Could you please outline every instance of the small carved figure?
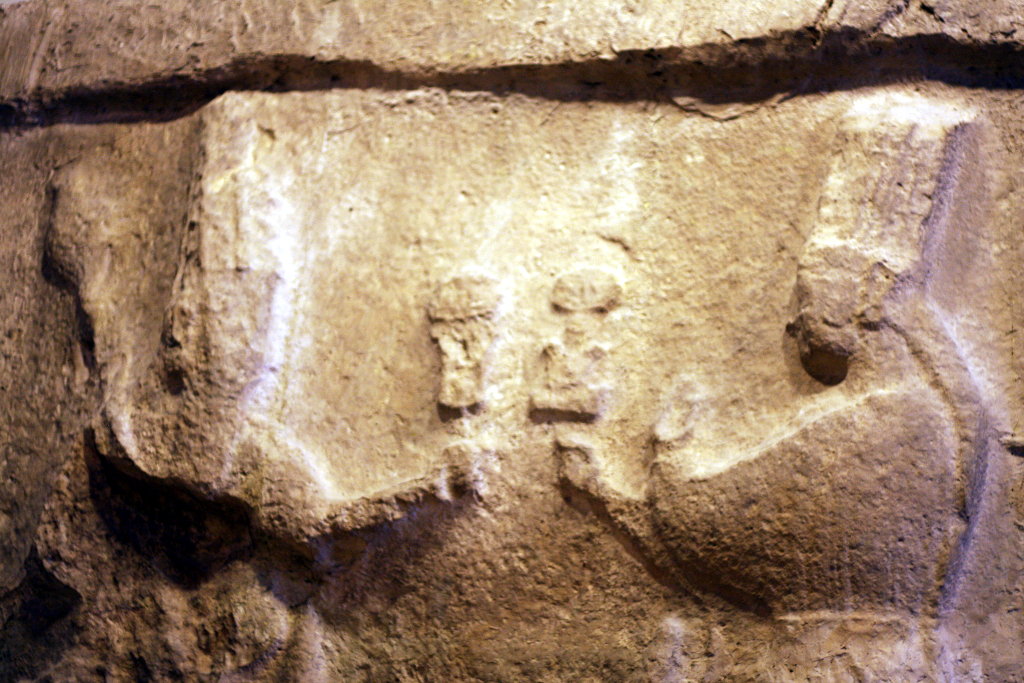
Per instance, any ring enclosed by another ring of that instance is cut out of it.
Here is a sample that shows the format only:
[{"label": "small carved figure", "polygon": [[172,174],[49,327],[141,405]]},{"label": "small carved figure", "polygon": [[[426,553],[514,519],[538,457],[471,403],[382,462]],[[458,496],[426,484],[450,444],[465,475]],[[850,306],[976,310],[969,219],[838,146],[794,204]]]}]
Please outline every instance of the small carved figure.
[{"label": "small carved figure", "polygon": [[553,287],[550,299],[554,310],[567,319],[562,339],[546,344],[541,353],[541,383],[531,396],[531,416],[537,422],[592,422],[600,416],[610,390],[602,362],[607,355],[607,349],[602,343],[595,341],[596,322],[618,304],[622,291],[621,285],[612,275],[602,270],[589,268],[575,271],[560,276]]},{"label": "small carved figure", "polygon": [[442,382],[438,399],[442,405],[455,409],[471,409],[483,403],[484,359],[494,337],[492,318],[499,300],[496,282],[486,277],[458,276],[447,280],[437,291],[429,306],[428,313],[432,322],[431,335],[440,348],[442,356]]}]

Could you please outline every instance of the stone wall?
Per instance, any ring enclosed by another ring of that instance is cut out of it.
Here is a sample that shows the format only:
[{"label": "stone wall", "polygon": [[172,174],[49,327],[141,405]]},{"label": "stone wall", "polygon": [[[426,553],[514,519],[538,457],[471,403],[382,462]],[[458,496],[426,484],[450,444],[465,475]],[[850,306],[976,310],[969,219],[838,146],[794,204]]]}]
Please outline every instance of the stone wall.
[{"label": "stone wall", "polygon": [[1023,681],[1024,449],[1020,350],[1024,129],[1024,15],[1015,2],[549,2],[171,1],[31,0],[0,6],[0,473],[0,679],[70,681]]}]

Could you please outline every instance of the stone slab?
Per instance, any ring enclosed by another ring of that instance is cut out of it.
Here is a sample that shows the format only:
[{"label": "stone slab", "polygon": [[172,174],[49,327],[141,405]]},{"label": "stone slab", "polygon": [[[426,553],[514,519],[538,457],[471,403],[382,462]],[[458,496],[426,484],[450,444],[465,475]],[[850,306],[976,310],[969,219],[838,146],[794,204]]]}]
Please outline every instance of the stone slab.
[{"label": "stone slab", "polygon": [[803,55],[810,58],[825,36],[836,36],[847,47],[894,39],[945,37],[945,45],[1017,47],[1024,24],[1014,1],[995,0],[982,11],[973,3],[946,0],[928,3],[879,1],[864,3],[805,0],[764,0],[757,2],[725,2],[637,0],[597,3],[580,0],[516,0],[498,3],[464,1],[383,3],[353,0],[283,2],[279,0],[250,0],[240,3],[170,1],[143,5],[125,0],[32,0],[0,8],[0,103],[18,107],[107,90],[130,90],[154,84],[205,83],[215,90],[231,86],[257,89],[303,80],[301,72],[315,65],[329,65],[329,72],[311,77],[320,88],[340,79],[356,85],[386,82],[389,77],[465,73],[504,67],[617,62],[623,56],[659,50],[660,65],[676,62],[710,64],[742,58],[746,63]]},{"label": "stone slab", "polygon": [[[770,671],[824,675],[831,634],[841,633],[852,654],[836,667],[892,679],[934,675],[932,622],[945,599],[967,620],[991,619],[991,631],[948,627],[968,666],[993,661],[981,641],[1013,642],[1015,617],[1004,609],[1019,572],[1010,456],[998,441],[1019,423],[1016,285],[1023,181],[1009,160],[1020,153],[1019,95],[928,84],[810,95],[766,104],[720,120],[667,103],[572,101],[436,89],[225,94],[193,113],[165,123],[54,126],[2,134],[13,184],[3,209],[23,240],[7,258],[35,307],[64,295],[61,323],[70,328],[72,290],[91,324],[91,350],[68,329],[55,330],[48,359],[67,354],[65,383],[41,393],[53,405],[67,392],[85,396],[93,409],[69,424],[82,435],[48,465],[61,473],[47,480],[37,461],[7,458],[49,503],[11,528],[21,557],[34,545],[52,576],[91,599],[74,617],[87,628],[56,671],[68,674],[99,656],[127,671],[141,649],[158,675],[241,671],[270,676],[314,660],[335,679],[398,676],[409,659],[435,677],[502,679],[612,675],[755,676]],[[850,361],[841,377],[820,373],[805,352],[830,344]],[[50,370],[45,359],[8,373],[19,396]],[[47,315],[6,308],[14,333],[36,335]],[[209,614],[217,615],[214,655],[189,646]],[[692,638],[714,655],[682,656]],[[968,532],[970,552],[944,563]],[[345,627],[354,619],[375,623],[372,633]],[[891,557],[916,571],[887,571]],[[130,614],[111,628],[109,614]]]}]

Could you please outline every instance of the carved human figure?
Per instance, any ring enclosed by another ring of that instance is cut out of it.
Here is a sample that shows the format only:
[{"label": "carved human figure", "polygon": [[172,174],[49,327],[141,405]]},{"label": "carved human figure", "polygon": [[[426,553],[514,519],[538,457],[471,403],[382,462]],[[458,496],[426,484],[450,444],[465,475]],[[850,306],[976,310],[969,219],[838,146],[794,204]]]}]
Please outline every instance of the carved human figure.
[{"label": "carved human figure", "polygon": [[697,389],[683,381],[673,394],[652,434],[656,453],[641,494],[629,492],[604,470],[602,454],[582,443],[559,445],[563,480],[600,505],[651,561],[669,570],[681,583],[708,589],[751,609],[777,614],[893,610],[932,617],[955,599],[959,567],[970,547],[990,430],[984,401],[945,322],[940,282],[959,255],[950,245],[965,219],[961,209],[984,191],[984,178],[974,171],[984,124],[971,112],[920,98],[883,95],[860,100],[843,116],[818,207],[817,220],[796,266],[796,315],[788,327],[804,368],[822,387],[785,405],[765,407],[773,425],[754,448],[735,452],[730,444],[691,438],[693,421],[700,419]]},{"label": "carved human figure", "polygon": [[[385,283],[375,290],[381,297],[353,296],[347,282],[362,277],[357,270],[374,259],[349,258],[346,241],[331,238],[350,226],[348,213],[294,202],[292,180],[281,164],[296,163],[265,125],[258,124],[246,99],[228,95],[202,111],[203,126],[175,127],[178,146],[192,149],[169,174],[152,180],[161,190],[160,201],[96,187],[96,177],[132,177],[113,152],[100,147],[54,173],[47,249],[50,266],[74,286],[91,329],[103,408],[89,427],[95,455],[135,476],[208,501],[242,507],[258,531],[302,548],[329,564],[346,565],[359,545],[357,534],[397,519],[419,506],[450,502],[472,491],[472,449],[450,447],[449,435],[435,425],[429,365],[397,374],[404,344],[422,343],[423,300],[412,306],[387,298],[392,291]],[[441,400],[460,407],[479,401],[480,360],[489,340],[488,317],[495,303],[487,281],[456,277],[429,304],[435,335],[445,353],[445,379]],[[419,428],[411,445],[397,440],[367,396],[391,396],[396,385],[408,390],[389,406],[396,419]],[[153,264],[153,282],[140,284],[100,253],[132,263]],[[152,216],[153,226],[130,225],[139,216]],[[388,346],[377,339],[404,335]],[[136,323],[123,325],[129,311]]]},{"label": "carved human figure", "polygon": [[430,303],[428,312],[431,322],[431,335],[441,351],[442,363],[442,381],[438,397],[439,403],[450,408],[468,410],[483,404],[484,359],[494,337],[492,318],[498,303],[497,282],[487,277],[462,275],[454,277],[444,282],[438,289]]},{"label": "carved human figure", "polygon": [[608,351],[597,337],[599,322],[618,304],[623,290],[615,277],[606,271],[594,268],[585,268],[563,274],[555,282],[550,297],[552,308],[565,320],[562,337],[545,345],[541,352],[539,381],[531,396],[531,413],[536,421],[592,422],[601,414],[610,389],[603,362]]}]

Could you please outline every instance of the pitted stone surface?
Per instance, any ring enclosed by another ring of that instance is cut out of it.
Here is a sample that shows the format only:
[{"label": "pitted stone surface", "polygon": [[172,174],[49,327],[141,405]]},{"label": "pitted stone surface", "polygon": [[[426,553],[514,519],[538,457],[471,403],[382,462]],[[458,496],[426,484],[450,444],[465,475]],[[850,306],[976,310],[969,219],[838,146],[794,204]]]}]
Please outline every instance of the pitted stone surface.
[{"label": "pitted stone surface", "polygon": [[[30,0],[0,7],[0,44],[7,46],[0,70],[0,104],[15,106],[111,89],[130,90],[156,82],[185,87],[193,79],[219,87],[301,87],[318,76],[310,76],[310,66],[337,64],[331,79],[355,78],[356,87],[388,81],[389,74],[410,76],[478,71],[501,67],[616,62],[624,55],[659,54],[647,75],[657,81],[665,67],[676,62],[730,65],[738,58],[755,68],[758,61],[775,62],[803,52],[812,55],[822,36],[834,35],[839,42],[868,45],[893,40],[933,40],[934,46],[999,46],[1014,53],[1024,30],[1024,20],[1015,0],[996,0],[981,7],[965,0],[848,2],[840,0],[778,0],[666,3],[654,0],[595,3],[584,0],[481,2],[458,0],[380,3],[351,0],[285,2],[281,0],[250,0],[233,4],[172,0],[140,7],[128,0]],[[718,111],[713,93],[701,110]],[[575,80],[591,81],[584,69]]]},{"label": "pitted stone surface", "polygon": [[[7,45],[0,95],[59,107],[61,124],[0,129],[0,323],[0,678],[12,680],[606,681],[1015,680],[1021,667],[1024,479],[1018,274],[1024,254],[1021,95],[1012,81],[987,89],[866,74],[824,87],[804,61],[814,45],[888,46],[872,65],[939,43],[976,51],[965,69],[983,68],[985,50],[1016,49],[1012,7],[973,9],[953,3],[692,5],[551,3],[364,4],[349,2],[135,7],[30,0],[1,10],[0,34],[25,36]],[[707,70],[678,98],[648,70],[597,70],[612,82],[581,86],[593,64],[623,64],[649,48],[650,58]],[[736,97],[748,81],[807,77],[802,91],[765,99]],[[243,82],[281,92],[217,92]],[[184,100],[154,110],[178,84]],[[95,103],[117,92],[109,118]],[[343,88],[329,79],[351,67]]]}]

